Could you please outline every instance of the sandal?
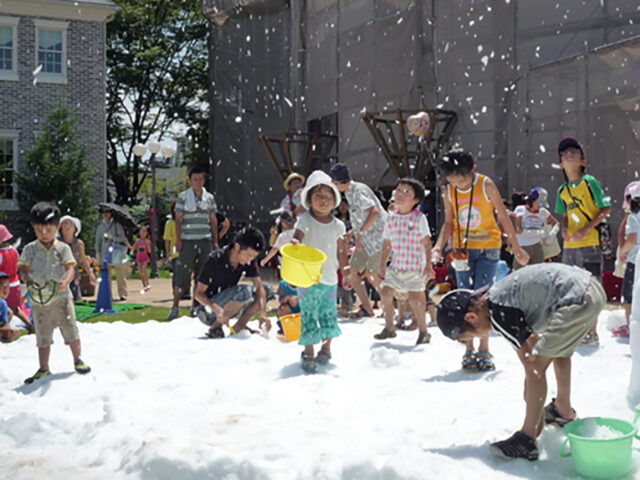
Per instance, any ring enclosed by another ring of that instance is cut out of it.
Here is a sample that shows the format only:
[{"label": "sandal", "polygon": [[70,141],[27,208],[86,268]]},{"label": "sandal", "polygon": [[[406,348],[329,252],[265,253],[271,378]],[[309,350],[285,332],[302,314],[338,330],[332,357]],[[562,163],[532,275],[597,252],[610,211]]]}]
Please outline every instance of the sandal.
[{"label": "sandal", "polygon": [[478,360],[475,352],[471,351],[467,351],[464,355],[462,361],[462,368],[464,372],[475,373],[479,371]]},{"label": "sandal", "polygon": [[217,339],[224,338],[225,335],[223,330],[222,327],[211,327],[206,334],[206,336],[213,339]]},{"label": "sandal", "polygon": [[564,427],[568,423],[576,419],[577,417],[576,411],[572,408],[573,416],[575,416],[571,419],[567,419],[559,414],[555,406],[555,398],[552,398],[551,402],[545,406],[544,410],[545,416],[545,424],[554,424],[560,427]]},{"label": "sandal", "polygon": [[488,351],[477,351],[476,357],[478,361],[478,367],[480,371],[484,372],[491,371],[495,371],[496,369],[495,365],[493,361],[493,355]]},{"label": "sandal", "polygon": [[304,372],[309,373],[316,373],[317,369],[317,365],[315,363],[313,355],[309,355],[302,352],[301,355],[301,365]]},{"label": "sandal", "polygon": [[357,319],[370,317],[374,317],[375,313],[368,313],[363,307],[359,307],[361,308],[356,312],[352,314],[351,313],[351,318],[355,318]]},{"label": "sandal", "polygon": [[330,351],[323,348],[321,348],[318,352],[315,359],[315,363],[319,365],[326,365],[331,360],[332,356]]},{"label": "sandal", "polygon": [[512,436],[505,440],[493,443],[489,447],[491,452],[495,455],[506,459],[523,458],[532,461],[538,460],[539,456],[539,452],[535,440],[531,438],[527,435],[520,431],[516,431]]},{"label": "sandal", "polygon": [[623,326],[612,329],[612,333],[614,337],[625,338],[629,338],[630,334],[629,325],[623,325]]},{"label": "sandal", "polygon": [[419,332],[419,335],[417,340],[416,345],[425,344],[429,343],[431,338],[431,334],[425,331],[426,332]]},{"label": "sandal", "polygon": [[390,338],[394,338],[397,336],[395,331],[388,330],[385,326],[382,331],[379,333],[374,335],[374,339],[379,340],[384,340]]}]

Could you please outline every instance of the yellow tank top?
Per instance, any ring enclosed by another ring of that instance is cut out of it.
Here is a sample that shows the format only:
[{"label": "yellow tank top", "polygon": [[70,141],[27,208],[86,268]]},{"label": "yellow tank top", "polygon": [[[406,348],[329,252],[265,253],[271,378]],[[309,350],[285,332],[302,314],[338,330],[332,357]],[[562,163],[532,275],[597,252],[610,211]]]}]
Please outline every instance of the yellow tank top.
[{"label": "yellow tank top", "polygon": [[[496,249],[502,246],[501,231],[497,223],[494,212],[494,207],[487,195],[485,187],[487,176],[480,174],[475,174],[472,188],[466,191],[458,190],[451,185],[447,186],[448,197],[453,208],[454,216],[454,241],[453,248],[464,248],[464,239],[467,238],[467,249]],[[473,191],[473,198],[470,203],[470,196]],[[456,204],[456,189],[457,191],[457,207]],[[467,223],[469,226],[467,236]]]}]

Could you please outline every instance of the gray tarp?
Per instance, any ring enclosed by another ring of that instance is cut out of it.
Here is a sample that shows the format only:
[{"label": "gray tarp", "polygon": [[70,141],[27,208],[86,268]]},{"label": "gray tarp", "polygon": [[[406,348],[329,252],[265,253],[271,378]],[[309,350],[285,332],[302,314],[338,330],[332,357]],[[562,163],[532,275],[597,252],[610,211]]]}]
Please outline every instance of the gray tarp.
[{"label": "gray tarp", "polygon": [[284,193],[269,160],[257,141],[257,133],[274,133],[295,129],[306,131],[310,120],[319,119],[337,126],[339,136],[338,157],[350,165],[355,177],[375,186],[381,182],[394,183],[383,156],[361,119],[363,111],[402,108],[438,107],[456,111],[460,117],[452,140],[475,154],[480,171],[492,176],[506,199],[513,190],[528,190],[534,186],[546,186],[554,203],[561,172],[551,166],[556,161],[555,146],[564,135],[578,136],[587,149],[589,171],[599,178],[614,200],[614,228],[620,219],[619,202],[625,183],[635,178],[640,144],[636,126],[638,110],[638,45],[634,37],[640,34],[640,15],[636,0],[499,0],[491,1],[443,0],[296,0],[274,13],[233,15],[222,27],[213,26],[211,57],[215,83],[214,127],[212,161],[216,168],[216,192],[222,209],[232,210],[232,220],[251,218],[268,223],[267,211],[277,206]]}]

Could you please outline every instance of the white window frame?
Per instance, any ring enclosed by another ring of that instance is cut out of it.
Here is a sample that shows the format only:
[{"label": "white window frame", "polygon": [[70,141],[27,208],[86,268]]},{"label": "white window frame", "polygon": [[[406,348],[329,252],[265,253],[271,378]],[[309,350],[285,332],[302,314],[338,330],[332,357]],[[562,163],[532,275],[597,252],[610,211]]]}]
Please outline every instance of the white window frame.
[{"label": "white window frame", "polygon": [[68,22],[61,22],[35,19],[34,22],[36,31],[35,40],[35,62],[34,71],[38,68],[39,64],[38,58],[39,48],[39,38],[40,30],[47,30],[62,31],[62,58],[61,73],[58,74],[41,71],[35,75],[38,82],[45,83],[67,84],[67,61],[68,57],[67,48],[67,36]]},{"label": "white window frame", "polygon": [[17,29],[19,21],[19,19],[15,17],[0,16],[0,26],[4,27],[8,27],[12,29],[12,41],[13,45],[12,52],[12,70],[0,70],[0,81],[18,81],[17,59],[18,43]]},{"label": "white window frame", "polygon": [[15,130],[0,130],[0,140],[13,140],[13,170],[14,174],[13,179],[13,199],[0,199],[0,210],[4,210],[17,211],[19,208],[17,197],[18,186],[16,180],[16,174],[18,171],[19,157],[18,159],[19,151],[19,146],[18,142],[19,138],[19,131]]}]

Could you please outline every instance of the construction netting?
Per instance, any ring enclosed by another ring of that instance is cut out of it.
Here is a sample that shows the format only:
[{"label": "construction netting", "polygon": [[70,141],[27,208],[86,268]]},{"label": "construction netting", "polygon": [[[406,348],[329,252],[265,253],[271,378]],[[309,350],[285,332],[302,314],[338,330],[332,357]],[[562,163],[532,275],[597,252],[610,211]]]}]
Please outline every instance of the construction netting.
[{"label": "construction netting", "polygon": [[[381,150],[361,119],[366,112],[390,109],[441,108],[457,112],[459,121],[450,140],[474,154],[480,171],[494,178],[505,199],[514,191],[543,186],[549,190],[552,203],[562,176],[557,164],[556,144],[565,135],[575,136],[585,145],[589,168],[612,196],[614,229],[621,217],[620,203],[625,183],[635,178],[640,146],[635,122],[639,112],[638,69],[640,11],[635,0],[516,1],[420,0],[295,0],[278,6],[271,0],[261,12],[253,0],[249,9],[229,0],[236,7],[222,25],[212,23],[210,44],[213,93],[212,114],[212,163],[215,173],[215,189],[220,204],[235,221],[270,222],[269,211],[277,206],[285,193],[275,171],[258,140],[258,134],[308,130],[312,122],[328,125],[339,138],[335,157],[351,166],[353,177],[376,187],[396,181]],[[304,159],[293,159],[298,166]]]}]

